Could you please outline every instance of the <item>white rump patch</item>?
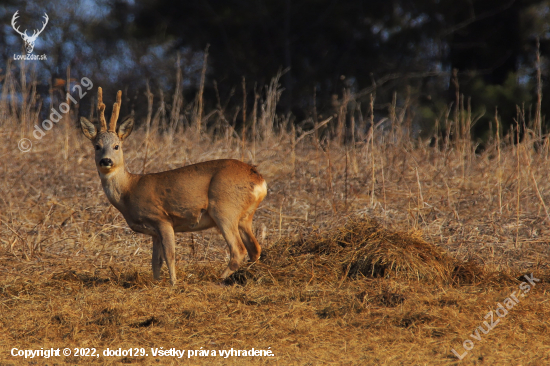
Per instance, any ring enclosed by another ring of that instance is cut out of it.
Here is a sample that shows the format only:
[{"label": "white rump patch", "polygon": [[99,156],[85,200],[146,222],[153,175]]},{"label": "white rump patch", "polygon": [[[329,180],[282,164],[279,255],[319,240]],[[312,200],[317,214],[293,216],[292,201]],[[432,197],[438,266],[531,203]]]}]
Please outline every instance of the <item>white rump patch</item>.
[{"label": "white rump patch", "polygon": [[256,185],[254,188],[253,195],[255,196],[256,200],[263,199],[267,194],[267,185],[265,179],[261,185]]}]

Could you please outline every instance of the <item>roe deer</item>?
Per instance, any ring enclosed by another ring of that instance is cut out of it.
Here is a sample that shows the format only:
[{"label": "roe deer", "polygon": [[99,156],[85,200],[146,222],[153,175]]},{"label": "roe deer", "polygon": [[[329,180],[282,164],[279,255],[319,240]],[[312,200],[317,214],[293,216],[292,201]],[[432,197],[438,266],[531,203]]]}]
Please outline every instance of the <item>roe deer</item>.
[{"label": "roe deer", "polygon": [[147,174],[132,174],[126,170],[122,150],[123,141],[132,133],[134,121],[132,116],[126,117],[118,127],[116,126],[121,104],[121,90],[117,94],[108,128],[104,115],[105,109],[102,99],[102,89],[98,87],[98,111],[100,126],[99,132],[87,118],[81,117],[80,122],[84,135],[91,140],[95,148],[95,161],[104,192],[112,205],[119,210],[132,230],[152,236],[153,242],[152,267],[154,280],[159,280],[161,267],[164,259],[167,265],[172,286],[176,283],[175,259],[175,232],[200,231],[217,226],[228,244],[230,255],[229,267],[222,273],[222,278],[226,278],[238,269],[248,251],[250,261],[256,261],[260,258],[261,248],[252,231],[252,220],[257,207],[267,194],[266,182],[254,167],[237,160],[228,159],[208,161],[163,172]]}]

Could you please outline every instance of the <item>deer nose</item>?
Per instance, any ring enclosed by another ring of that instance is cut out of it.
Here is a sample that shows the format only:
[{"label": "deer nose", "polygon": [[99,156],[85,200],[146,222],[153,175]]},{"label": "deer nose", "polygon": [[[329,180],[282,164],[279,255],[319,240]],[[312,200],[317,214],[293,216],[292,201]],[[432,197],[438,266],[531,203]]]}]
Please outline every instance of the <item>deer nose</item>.
[{"label": "deer nose", "polygon": [[100,160],[99,164],[100,166],[104,166],[109,167],[113,165],[113,161],[109,158],[104,158]]}]

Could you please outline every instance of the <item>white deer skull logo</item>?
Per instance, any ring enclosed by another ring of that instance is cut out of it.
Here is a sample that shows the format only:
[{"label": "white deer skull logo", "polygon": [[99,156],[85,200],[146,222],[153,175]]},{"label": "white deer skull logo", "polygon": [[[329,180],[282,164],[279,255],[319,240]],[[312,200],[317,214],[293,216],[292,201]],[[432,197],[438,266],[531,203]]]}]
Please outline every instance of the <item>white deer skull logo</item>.
[{"label": "white deer skull logo", "polygon": [[34,46],[34,44],[38,36],[43,31],[47,24],[49,19],[45,12],[43,17],[45,21],[41,30],[34,30],[34,31],[31,37],[26,34],[27,30],[23,32],[19,31],[19,27],[16,28],[16,20],[19,16],[17,10],[12,19],[11,24],[14,30],[21,35],[22,39],[24,40],[25,46],[27,53],[32,53]]}]

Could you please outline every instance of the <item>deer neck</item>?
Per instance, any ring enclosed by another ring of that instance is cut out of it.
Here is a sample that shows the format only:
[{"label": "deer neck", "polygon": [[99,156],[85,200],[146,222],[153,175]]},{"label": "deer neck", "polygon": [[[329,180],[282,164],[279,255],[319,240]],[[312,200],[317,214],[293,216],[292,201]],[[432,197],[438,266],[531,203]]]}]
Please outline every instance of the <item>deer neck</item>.
[{"label": "deer neck", "polygon": [[131,190],[131,186],[133,181],[134,175],[127,171],[125,165],[121,167],[117,168],[113,171],[106,174],[99,172],[103,189],[109,201],[120,211],[124,211],[124,199]]}]

